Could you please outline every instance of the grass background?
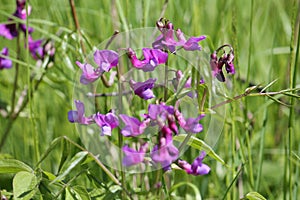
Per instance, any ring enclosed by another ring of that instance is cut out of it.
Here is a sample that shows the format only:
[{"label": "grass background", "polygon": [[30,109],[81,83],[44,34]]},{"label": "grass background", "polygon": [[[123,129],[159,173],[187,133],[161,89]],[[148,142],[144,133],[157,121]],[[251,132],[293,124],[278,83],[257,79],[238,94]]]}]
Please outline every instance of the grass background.
[{"label": "grass background", "polygon": [[[228,96],[233,97],[243,93],[251,85],[261,85],[265,86],[275,79],[278,81],[266,91],[279,91],[290,87],[290,66],[300,67],[291,59],[290,50],[293,26],[297,34],[299,23],[299,2],[290,0],[256,1],[233,0],[225,1],[212,0],[208,1],[192,0],[188,1],[170,0],[164,9],[164,2],[147,0],[107,1],[75,0],[78,18],[85,41],[87,52],[112,35],[115,30],[123,31],[144,27],[153,27],[164,10],[163,16],[169,19],[187,35],[206,35],[210,37],[202,45],[214,49],[227,42],[235,47],[235,65],[237,73],[230,80],[233,84],[228,91]],[[257,191],[269,199],[300,198],[299,192],[300,118],[299,98],[295,99],[293,120],[294,126],[292,132],[289,134],[290,108],[282,105],[269,98],[261,97],[246,97],[223,107],[227,109],[226,122],[219,142],[213,148],[231,167],[227,168],[213,161],[209,163],[212,169],[211,175],[201,177],[192,177],[178,171],[172,174],[173,184],[187,182],[193,183],[200,191],[203,199],[221,199],[229,188],[226,199],[235,199],[252,191]],[[72,16],[69,1],[63,0],[31,0],[32,12],[28,21],[35,29],[33,36],[37,38],[51,38],[55,40],[56,47],[55,64],[49,70],[30,104],[21,114],[14,124],[1,153],[22,161],[34,167],[55,137],[65,135],[80,144],[74,125],[68,122],[67,115],[73,103],[73,84],[77,68],[74,61],[84,59]],[[70,159],[78,149],[59,143],[41,164],[42,169],[56,174],[59,170],[62,156],[67,147],[70,154],[66,159]],[[13,83],[14,69],[0,71],[0,100],[9,107]],[[7,14],[14,13],[15,1],[1,0],[0,22],[6,22]],[[25,76],[20,76],[17,93],[17,97],[27,83],[27,66],[20,66],[20,72]],[[1,48],[8,45],[12,57],[16,58],[16,42],[0,38]],[[0,189],[11,190],[11,175],[1,175],[0,180]],[[78,185],[93,188],[92,182],[82,176],[71,182],[71,185]],[[101,182],[109,181],[105,174],[95,166],[90,164],[91,172],[98,174]],[[188,187],[180,187],[177,192],[179,196],[193,195],[193,191]],[[6,118],[0,117],[0,133],[4,132],[7,122]],[[287,104],[291,103],[288,96],[278,95],[274,97]],[[244,163],[241,174],[231,188],[230,186],[243,162]],[[299,68],[296,76],[296,84],[299,89]],[[127,176],[128,186],[132,185],[132,176]],[[291,174],[291,186],[284,176]],[[191,159],[197,155],[197,151],[191,150]],[[73,175],[83,169],[79,166],[73,171]],[[288,150],[288,138],[290,134],[291,144]],[[25,50],[20,59],[26,60]],[[291,172],[286,168],[291,161]],[[293,13],[297,15],[296,23],[292,24],[296,17]],[[296,36],[292,45],[296,46]],[[29,59],[30,63],[34,64],[33,60]]]}]

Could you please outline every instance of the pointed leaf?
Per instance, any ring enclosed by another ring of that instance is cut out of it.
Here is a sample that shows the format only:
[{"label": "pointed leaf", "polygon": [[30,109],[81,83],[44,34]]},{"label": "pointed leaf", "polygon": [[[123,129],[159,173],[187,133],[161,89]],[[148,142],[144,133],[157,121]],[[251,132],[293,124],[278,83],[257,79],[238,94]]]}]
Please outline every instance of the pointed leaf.
[{"label": "pointed leaf", "polygon": [[[187,144],[192,147],[201,151],[202,150],[203,150],[212,158],[216,160],[224,165],[226,165],[225,161],[218,155],[217,155],[211,147],[203,141],[193,136],[189,139],[189,140]],[[183,142],[187,135],[179,135],[172,138],[175,140],[181,142]]]},{"label": "pointed leaf", "polygon": [[59,176],[58,175],[56,179],[51,182],[51,184],[54,182],[60,181],[64,179],[66,175],[68,175],[72,169],[76,167],[86,156],[89,153],[86,151],[80,151],[82,152],[78,152],[68,163],[66,163],[62,169],[62,172]]},{"label": "pointed leaf", "polygon": [[194,190],[195,196],[194,200],[195,199],[200,200],[202,199],[200,193],[200,192],[197,186],[189,182],[181,182],[171,187],[170,192],[171,193],[176,190],[178,190],[176,189],[182,186],[187,186],[191,187]]},{"label": "pointed leaf", "polygon": [[36,176],[32,173],[24,171],[21,171],[16,174],[13,180],[13,187],[14,199],[20,199],[24,200],[31,199],[34,195],[36,193],[37,189],[38,182]]},{"label": "pointed leaf", "polygon": [[16,173],[22,171],[33,172],[33,171],[29,166],[22,162],[18,160],[12,159],[0,159],[0,173]]},{"label": "pointed leaf", "polygon": [[76,195],[77,199],[86,200],[91,200],[91,199],[88,192],[87,192],[86,188],[85,188],[81,186],[75,186],[71,188],[73,189],[73,190]]},{"label": "pointed leaf", "polygon": [[256,192],[248,192],[250,193],[246,194],[246,198],[244,199],[251,200],[266,200],[266,198],[265,198],[260,194]]}]

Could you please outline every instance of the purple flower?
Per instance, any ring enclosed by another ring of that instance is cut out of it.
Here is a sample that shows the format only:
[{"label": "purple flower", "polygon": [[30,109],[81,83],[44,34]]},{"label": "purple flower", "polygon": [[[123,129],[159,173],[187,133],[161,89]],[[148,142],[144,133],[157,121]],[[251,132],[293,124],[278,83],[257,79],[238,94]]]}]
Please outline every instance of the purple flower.
[{"label": "purple flower", "polygon": [[183,169],[189,174],[196,175],[194,176],[200,175],[204,175],[209,173],[210,171],[210,167],[205,164],[202,163],[203,160],[206,155],[206,154],[203,150],[200,155],[200,156],[197,157],[191,165],[187,162],[183,160],[179,160],[178,163],[179,166]]},{"label": "purple flower", "polygon": [[[3,69],[8,69],[12,67],[12,61],[8,59],[0,57],[0,70]],[[2,49],[1,54],[1,55],[6,56],[10,55],[9,54],[9,51],[7,47],[6,47]]]},{"label": "purple flower", "polygon": [[224,82],[225,81],[225,77],[222,70],[222,66],[224,65],[223,61],[220,60],[221,62],[218,61],[217,54],[215,51],[212,55],[211,53],[210,65],[213,72],[213,76],[215,76],[220,82]]},{"label": "purple flower", "polygon": [[28,40],[29,50],[32,56],[35,60],[42,59],[43,59],[44,55],[44,51],[42,43],[44,41],[40,39],[41,40],[34,40],[29,36]]},{"label": "purple flower", "polygon": [[176,49],[177,42],[175,41],[174,36],[174,28],[172,23],[169,22],[165,25],[161,25],[161,27],[159,27],[158,23],[157,25],[162,34],[157,37],[156,40],[152,43],[152,47],[155,49],[168,49],[171,53],[175,53]]},{"label": "purple flower", "polygon": [[192,37],[190,37],[186,42],[186,40],[183,33],[180,29],[177,29],[176,34],[177,37],[179,41],[177,45],[178,46],[183,46],[183,48],[187,51],[201,50],[201,46],[197,43],[200,42],[202,40],[206,39],[206,36]]},{"label": "purple flower", "polygon": [[169,168],[173,161],[177,160],[179,153],[178,149],[173,145],[172,136],[172,130],[169,128],[165,126],[161,129],[161,131],[162,135],[159,140],[159,144],[154,147],[151,153],[151,157],[154,162],[158,163],[162,164],[161,165],[165,170]]},{"label": "purple flower", "polygon": [[148,117],[153,120],[161,120],[163,121],[167,120],[168,116],[169,115],[173,115],[174,113],[174,107],[172,106],[168,106],[163,103],[159,104],[150,104],[148,107],[148,112],[147,117]]},{"label": "purple flower", "polygon": [[0,35],[10,40],[11,40],[17,36],[18,34],[17,28],[15,23],[10,23],[12,24],[0,24]]},{"label": "purple flower", "polygon": [[94,54],[94,60],[97,65],[98,65],[100,73],[101,72],[106,72],[110,71],[111,68],[117,66],[118,64],[118,55],[115,51],[109,50],[96,50],[96,51]]},{"label": "purple flower", "polygon": [[172,53],[176,53],[176,47],[182,47],[186,50],[188,51],[201,50],[201,48],[198,43],[206,38],[206,36],[192,37],[190,37],[187,41],[184,36],[183,32],[179,29],[176,30],[176,36],[178,40],[177,42],[174,38],[174,28],[172,23],[164,19],[160,19],[157,23],[157,26],[159,30],[160,30],[162,34],[156,38],[152,45],[154,49],[168,49]]},{"label": "purple flower", "polygon": [[[210,64],[213,74],[219,81],[224,82],[225,82],[225,78],[224,74],[222,70],[223,66],[225,65],[226,72],[231,74],[235,74],[235,70],[233,62],[234,58],[234,53],[233,49],[230,45],[226,44],[227,45],[223,45],[211,54]],[[224,48],[225,47],[229,47],[230,49],[229,53],[228,54],[224,53],[223,54],[219,59],[217,55],[220,50]]]},{"label": "purple flower", "polygon": [[179,104],[181,102],[177,101],[176,103],[174,116],[178,122],[178,123],[185,131],[193,133],[197,133],[202,131],[203,130],[203,126],[199,123],[199,119],[200,120],[206,115],[202,114],[195,118],[191,118],[185,119],[182,113],[178,110]]},{"label": "purple flower", "polygon": [[87,63],[85,63],[83,64],[78,61],[76,61],[76,64],[81,68],[82,72],[82,74],[80,78],[80,82],[83,84],[88,84],[93,82],[97,80],[102,74],[102,71],[98,69],[100,68],[94,69],[94,67],[93,66]]},{"label": "purple flower", "polygon": [[203,118],[205,116],[202,114],[195,118],[189,118],[187,119],[185,124],[182,128],[186,130],[187,132],[196,133],[201,132],[203,130],[203,126],[199,123],[199,120]]},{"label": "purple flower", "polygon": [[72,110],[68,112],[68,120],[72,123],[78,123],[88,125],[86,124],[91,124],[93,121],[92,117],[85,117],[85,109],[84,105],[81,101],[77,100],[75,100],[75,103],[77,110]]},{"label": "purple flower", "polygon": [[127,146],[126,144],[122,149],[125,155],[123,158],[122,162],[124,166],[130,166],[138,164],[142,162],[143,162],[144,158],[146,152],[148,147],[148,143],[144,143],[140,148],[139,151],[137,151],[133,149],[129,148],[128,144]]},{"label": "purple flower", "polygon": [[168,54],[164,52],[159,49],[155,49],[145,48],[142,49],[144,57],[144,59],[142,60],[137,59],[136,53],[130,48],[129,47],[127,54],[130,59],[133,66],[139,69],[142,69],[144,72],[153,71],[157,65],[158,66],[160,64],[166,63],[168,56]]},{"label": "purple flower", "polygon": [[94,118],[95,121],[100,128],[101,126],[101,136],[102,136],[106,135],[111,136],[112,129],[116,128],[119,124],[119,123],[118,119],[116,115],[110,112],[111,113],[103,114],[97,113]]},{"label": "purple flower", "polygon": [[150,120],[148,119],[145,120],[141,122],[136,118],[128,116],[124,114],[120,114],[119,116],[122,120],[124,122],[125,126],[121,131],[121,134],[125,136],[126,137],[135,137],[143,133],[145,129],[146,129],[148,125]]},{"label": "purple flower", "polygon": [[154,82],[155,84],[156,79],[151,79],[151,78],[144,82],[136,82],[132,80],[130,82],[130,86],[134,91],[135,94],[144,99],[147,100],[155,97],[155,95],[153,93],[152,89],[154,86]]},{"label": "purple flower", "polygon": [[108,72],[113,67],[117,66],[118,62],[118,54],[115,52],[111,50],[96,50],[94,54],[94,59],[95,63],[99,66],[95,69],[93,66],[88,63],[81,63],[78,61],[76,61],[76,64],[80,67],[83,72],[80,78],[80,82],[83,84],[88,84],[93,82],[97,80],[104,72]]},{"label": "purple flower", "polygon": [[[0,24],[0,35],[10,40],[14,38],[18,35],[19,29],[26,33],[27,28],[25,24],[21,23],[17,23],[13,22],[13,20],[9,18],[8,21],[10,22],[6,24]],[[19,1],[17,0],[16,3],[17,3],[17,7],[15,12],[13,15],[23,20],[25,20],[27,17],[25,4],[27,2],[23,0],[21,1]],[[28,32],[30,35],[33,31],[33,28],[29,27],[28,28]],[[28,15],[30,15],[31,11],[31,6],[28,6]],[[19,27],[16,26],[18,25]]]}]

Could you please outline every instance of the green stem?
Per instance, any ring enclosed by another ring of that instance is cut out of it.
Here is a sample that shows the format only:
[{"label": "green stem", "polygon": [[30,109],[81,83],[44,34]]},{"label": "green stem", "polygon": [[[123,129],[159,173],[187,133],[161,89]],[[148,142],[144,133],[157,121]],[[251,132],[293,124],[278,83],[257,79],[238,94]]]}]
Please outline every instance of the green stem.
[{"label": "green stem", "polygon": [[[246,140],[247,146],[249,167],[247,167],[249,172],[249,176],[250,182],[251,187],[255,186],[254,185],[253,166],[252,157],[251,147],[250,136],[250,123],[249,126],[246,126]],[[249,85],[250,72],[251,66],[252,47],[252,31],[253,21],[254,5],[253,0],[251,0],[251,4],[250,23],[250,28],[249,43],[248,62],[247,73],[246,84]],[[246,97],[245,102],[244,118],[247,119],[248,117],[248,101]]]},{"label": "green stem", "polygon": [[[15,101],[16,95],[18,84],[19,68],[19,63],[16,63],[15,70],[14,82],[13,87],[11,101],[11,112],[10,114],[11,116],[14,111],[15,107]],[[17,52],[16,50],[17,56],[18,61],[20,58],[20,37],[18,34],[17,39]]]},{"label": "green stem", "polygon": [[189,132],[182,143],[180,144],[179,149],[178,147],[179,153],[180,153],[189,141],[191,137],[191,136],[194,134]]},{"label": "green stem", "polygon": [[267,121],[267,108],[264,109],[263,118],[263,122],[261,130],[260,139],[261,137],[259,149],[258,163],[258,169],[257,176],[255,184],[255,191],[259,192],[258,191],[260,187],[260,182],[262,173],[263,155],[264,150],[265,136]]},{"label": "green stem", "polygon": [[[119,113],[122,113],[123,111],[123,106],[122,101],[123,95],[122,91],[123,91],[121,83],[121,74],[120,69],[118,64],[117,69],[118,87],[118,103]],[[124,188],[123,192],[123,196],[126,200],[126,182],[125,177],[124,168],[122,164],[122,162],[120,162],[120,166],[121,179],[122,187]],[[123,153],[122,149],[123,145],[123,134],[122,136],[120,129],[119,132],[118,137],[119,155],[120,161],[123,159]]]},{"label": "green stem", "polygon": [[[298,20],[296,25],[296,23],[295,23],[297,19],[296,10],[297,12],[296,5],[296,1],[294,0],[293,4],[293,8],[292,15],[292,17],[293,15],[291,27],[292,25],[292,31],[290,43],[290,75],[289,88],[291,89],[295,87],[296,87],[297,70],[298,68],[297,64],[298,64],[299,53],[299,49],[300,25]],[[286,156],[286,160],[288,165],[288,171],[287,169],[288,175],[289,199],[292,200],[293,188],[292,173],[293,169],[293,165],[291,161],[292,152],[293,146],[293,136],[295,133],[294,127],[295,121],[295,107],[294,109],[295,102],[295,98],[291,97],[290,100],[290,104],[291,106],[289,112],[288,133],[288,151]],[[296,56],[295,58],[294,41],[295,37],[297,43],[296,48],[297,46],[296,52]],[[296,28],[298,24],[298,35],[295,30],[295,26]]]},{"label": "green stem", "polygon": [[254,8],[253,4],[253,0],[251,0],[251,6],[250,10],[251,8],[250,21],[250,28],[249,32],[250,32],[249,38],[249,42],[248,57],[248,62],[247,73],[246,84],[249,84],[250,71],[251,63],[252,47],[252,33],[253,17],[253,6]]},{"label": "green stem", "polygon": [[168,58],[165,64],[165,69],[164,76],[165,74],[164,81],[164,101],[168,100],[167,99],[168,87]]}]

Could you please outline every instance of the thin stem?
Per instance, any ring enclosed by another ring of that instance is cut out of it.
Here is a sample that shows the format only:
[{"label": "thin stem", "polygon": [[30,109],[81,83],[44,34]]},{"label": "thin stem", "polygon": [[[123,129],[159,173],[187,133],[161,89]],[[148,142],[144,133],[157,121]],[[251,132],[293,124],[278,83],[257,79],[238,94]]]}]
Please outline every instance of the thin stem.
[{"label": "thin stem", "polygon": [[167,60],[165,64],[165,70],[164,74],[165,72],[164,83],[164,101],[168,100],[167,99],[168,87],[168,70],[169,72],[168,67],[168,57]]},{"label": "thin stem", "polygon": [[189,141],[191,137],[193,134],[194,133],[189,132],[182,143],[180,145],[178,149],[180,153],[182,150],[186,145]]},{"label": "thin stem", "polygon": [[110,45],[114,39],[119,33],[118,29],[117,31],[116,29],[113,34],[105,46],[105,49],[107,49]]},{"label": "thin stem", "polygon": [[249,33],[250,31],[249,39],[249,43],[248,58],[247,76],[246,80],[246,84],[249,84],[250,69],[251,63],[252,47],[252,33],[253,17],[253,6],[254,8],[253,4],[253,0],[251,0],[251,6],[250,10],[251,8],[250,19],[250,28]]},{"label": "thin stem", "polygon": [[81,48],[84,55],[86,55],[86,50],[83,42],[83,38],[81,33],[80,26],[77,16],[76,11],[74,0],[69,0],[70,5],[71,7],[72,15],[74,22],[77,33],[78,32]]},{"label": "thin stem", "polygon": [[90,152],[86,149],[70,139],[66,136],[61,137],[66,140],[78,148],[82,151],[86,151],[88,154],[88,155],[92,157],[93,159],[107,175],[111,178],[114,183],[120,186],[122,186],[118,179],[112,174],[98,158],[98,157],[94,155],[94,154]]},{"label": "thin stem", "polygon": [[[226,100],[211,107],[211,109],[215,109],[219,107],[232,102],[247,96],[251,97],[260,96],[270,96],[282,94],[289,96],[293,95],[287,92],[297,91],[300,90],[300,88],[295,88],[282,90],[277,92],[273,92],[259,93],[251,93],[257,86],[254,88],[248,88],[248,90],[244,93],[240,95],[234,97],[230,99]],[[296,95],[294,95],[294,97],[299,97]]]},{"label": "thin stem", "polygon": [[[297,71],[298,65],[297,67],[299,55],[299,47],[300,27],[299,20],[297,24],[295,23],[297,18],[296,11],[297,11],[296,6],[296,1],[294,0],[293,4],[293,8],[292,15],[292,17],[293,15],[291,27],[292,25],[292,31],[290,45],[290,75],[289,88],[291,89],[295,87],[296,85]],[[290,100],[290,104],[291,106],[289,112],[288,133],[288,152],[286,156],[286,160],[288,165],[288,171],[287,169],[288,175],[289,197],[290,200],[292,199],[293,189],[292,173],[293,169],[293,164],[291,161],[292,152],[293,146],[293,137],[295,133],[294,127],[295,121],[295,107],[294,109],[295,102],[295,98],[291,97]],[[294,47],[295,43],[294,40],[296,38],[297,45],[296,54],[296,58],[295,55]],[[295,30],[295,26],[296,28],[298,24],[298,35]]]},{"label": "thin stem", "polygon": [[[121,76],[119,66],[119,65],[116,66],[117,70],[118,86],[118,99],[119,113],[122,113],[123,111],[123,106],[122,101],[123,95],[121,91],[123,91],[122,89],[121,80],[120,82]],[[122,162],[120,162],[120,167],[121,179],[122,187],[123,187],[125,192],[123,192],[123,198],[124,196],[126,200],[126,186],[125,175],[123,166]],[[119,153],[119,157],[121,161],[123,159],[123,153],[122,149],[123,145],[123,135],[122,135],[120,130],[119,130],[118,139]]]},{"label": "thin stem", "polygon": [[261,139],[260,142],[259,150],[258,161],[259,161],[258,168],[257,176],[255,184],[255,191],[258,191],[260,187],[261,176],[262,174],[263,156],[264,150],[265,136],[267,121],[267,108],[264,109],[263,118],[263,122],[260,134]]},{"label": "thin stem", "polygon": [[121,93],[117,92],[105,93],[88,93],[87,96],[90,97],[110,97],[114,96],[118,97],[119,95],[123,95],[121,96],[132,94],[132,91],[125,91]]},{"label": "thin stem", "polygon": [[168,4],[168,0],[165,0],[163,7],[161,11],[160,15],[159,19],[160,18],[164,17],[166,9],[167,9]]},{"label": "thin stem", "polygon": [[[12,92],[11,103],[11,111],[10,115],[14,112],[15,106],[15,101],[16,95],[18,84],[19,68],[19,63],[16,63],[15,70],[16,70],[15,72],[13,88]],[[20,58],[20,37],[18,34],[17,39],[17,52],[16,50],[17,56],[18,61]]]}]

